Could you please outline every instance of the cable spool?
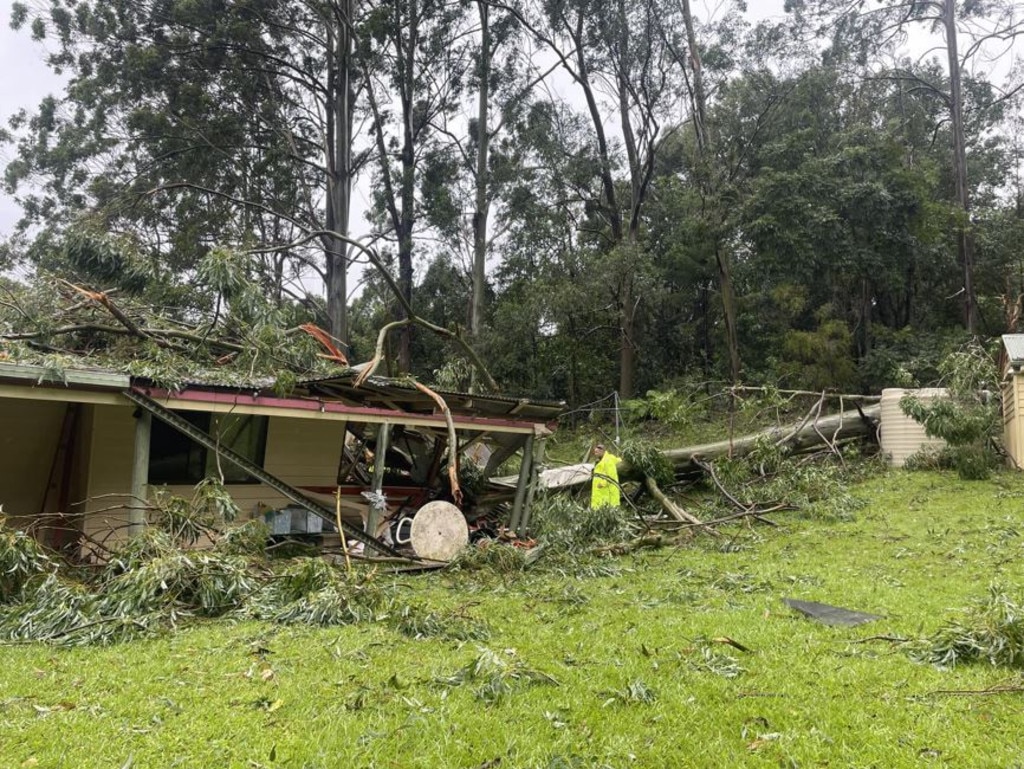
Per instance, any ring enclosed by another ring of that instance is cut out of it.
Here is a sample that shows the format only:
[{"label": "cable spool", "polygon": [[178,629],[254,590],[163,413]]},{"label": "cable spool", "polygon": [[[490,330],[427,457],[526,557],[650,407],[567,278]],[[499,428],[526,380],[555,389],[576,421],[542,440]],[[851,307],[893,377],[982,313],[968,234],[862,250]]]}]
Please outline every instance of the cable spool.
[{"label": "cable spool", "polygon": [[416,555],[424,559],[438,561],[449,561],[468,544],[469,539],[467,522],[460,509],[450,502],[436,500],[423,505],[414,515],[409,536],[409,540]]}]

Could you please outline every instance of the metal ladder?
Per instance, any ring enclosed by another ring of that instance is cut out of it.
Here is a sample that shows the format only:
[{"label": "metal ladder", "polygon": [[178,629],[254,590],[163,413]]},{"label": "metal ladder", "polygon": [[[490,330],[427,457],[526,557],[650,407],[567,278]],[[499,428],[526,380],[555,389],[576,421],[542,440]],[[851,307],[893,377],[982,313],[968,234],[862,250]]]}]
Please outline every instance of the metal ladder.
[{"label": "metal ladder", "polygon": [[[213,437],[137,390],[123,390],[123,396],[173,428],[242,469],[246,473],[272,488],[291,501],[308,511],[333,524],[337,523],[334,512],[307,497],[296,489],[270,474],[248,459],[221,444]],[[406,556],[345,521],[341,521],[343,531],[338,533],[359,541],[382,554],[408,560]]]}]

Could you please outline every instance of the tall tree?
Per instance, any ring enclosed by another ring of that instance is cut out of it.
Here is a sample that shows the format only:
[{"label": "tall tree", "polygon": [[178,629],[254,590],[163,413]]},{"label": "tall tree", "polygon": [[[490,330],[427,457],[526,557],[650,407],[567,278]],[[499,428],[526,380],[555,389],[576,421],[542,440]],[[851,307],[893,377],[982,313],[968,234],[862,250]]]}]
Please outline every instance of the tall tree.
[{"label": "tall tree", "polygon": [[604,230],[603,214],[595,202],[600,196],[600,163],[589,119],[562,102],[537,100],[511,124],[500,154],[510,180],[503,192],[503,205],[497,223],[504,232],[501,261],[491,277],[496,290],[492,324],[485,349],[501,381],[546,397],[566,398],[574,404],[606,396],[608,384],[617,377],[617,360],[608,352],[615,349],[620,339],[619,325],[607,309],[607,276],[601,266],[607,258],[603,243],[590,233]]},{"label": "tall tree", "polygon": [[[88,211],[97,226],[130,234],[149,251],[154,268],[170,274],[193,269],[213,244],[280,245],[268,258],[269,279],[280,292],[287,274],[315,271],[326,284],[329,324],[334,335],[346,339],[346,254],[339,238],[321,235],[319,252],[289,243],[307,233],[337,232],[347,236],[352,181],[357,170],[351,154],[355,91],[351,82],[355,0],[245,0],[226,6],[218,0],[158,0],[99,2],[53,1],[47,11],[32,12],[26,5],[15,3],[11,22],[57,45],[49,64],[69,77],[64,101],[45,100],[35,116],[23,119],[19,157],[7,168],[7,184],[14,190],[25,180],[44,180],[41,193],[23,195],[26,229],[35,224],[58,230]],[[292,292],[305,293],[301,284],[292,285]]]},{"label": "tall tree", "polygon": [[[606,250],[610,257],[606,271],[619,327],[619,394],[626,398],[633,394],[637,360],[637,325],[642,297],[637,290],[642,211],[649,194],[661,126],[673,106],[677,106],[670,61],[660,29],[672,12],[670,7],[655,0],[632,3],[621,0],[568,0],[544,5],[536,14],[524,6],[513,9],[524,26],[553,53],[578,88],[594,134],[602,191],[597,201],[604,221]],[[621,185],[615,171],[621,161],[627,171]],[[622,141],[620,145],[606,128],[612,124]]]},{"label": "tall tree", "polygon": [[[396,308],[396,321],[408,321],[406,306],[411,306],[414,281],[414,228],[423,206],[418,197],[425,162],[437,141],[434,123],[458,108],[469,59],[468,44],[464,39],[465,10],[459,5],[435,0],[384,0],[371,12],[364,41],[364,76],[370,112],[378,188],[375,202],[386,226],[382,234],[395,243],[398,266],[398,287],[406,302]],[[399,335],[398,366],[403,371],[412,371],[411,325],[406,324]]]},{"label": "tall tree", "polygon": [[[861,0],[789,0],[787,9],[793,11],[799,21],[808,23],[819,36],[832,39],[830,55],[839,58],[853,56],[863,62],[905,39],[912,25],[940,31],[943,37],[947,66],[947,78],[945,84],[922,79],[914,73],[895,71],[897,75],[907,77],[936,94],[946,104],[951,130],[950,143],[953,171],[953,195],[956,211],[953,228],[956,240],[962,280],[963,323],[970,333],[977,333],[979,324],[978,307],[975,285],[975,257],[971,226],[971,206],[965,131],[965,108],[962,78],[967,64],[976,56],[990,53],[993,48],[1007,50],[1007,43],[1024,33],[1024,19],[1019,4],[1008,0],[981,2],[949,0],[885,0],[876,7],[865,9]],[[1024,86],[1024,78],[1007,84],[998,100],[1008,98]],[[984,109],[993,107],[991,103],[978,106]]]},{"label": "tall tree", "polygon": [[[694,132],[693,182],[700,192],[704,204],[702,214],[707,226],[708,244],[713,253],[721,299],[731,381],[738,382],[741,375],[741,368],[736,297],[730,248],[726,207],[722,206],[721,192],[731,181],[728,167],[715,162],[715,134],[708,126],[708,105],[702,47],[698,41],[697,27],[692,11],[690,0],[678,0],[685,33],[685,49],[670,44],[669,49],[686,77],[691,106],[691,120]],[[724,22],[733,26],[740,26],[738,16],[734,14]]]}]

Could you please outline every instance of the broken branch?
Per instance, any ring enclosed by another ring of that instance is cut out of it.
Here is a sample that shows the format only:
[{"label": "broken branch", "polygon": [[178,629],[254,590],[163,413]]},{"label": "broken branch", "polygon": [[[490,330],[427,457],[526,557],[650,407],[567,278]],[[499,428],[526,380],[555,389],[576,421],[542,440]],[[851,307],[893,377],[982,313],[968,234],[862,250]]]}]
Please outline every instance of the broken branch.
[{"label": "broken branch", "polygon": [[441,410],[445,418],[448,430],[448,444],[446,450],[448,461],[448,475],[453,498],[456,505],[461,507],[462,501],[462,495],[458,478],[458,442],[454,423],[448,405],[441,396],[423,384],[413,380],[413,385],[420,391],[432,398]]},{"label": "broken branch", "polygon": [[669,499],[659,487],[654,479],[649,476],[645,476],[645,485],[648,491],[661,505],[669,514],[679,522],[688,523],[701,527],[708,533],[714,536],[720,536],[720,533],[709,527],[702,521],[686,511]]}]

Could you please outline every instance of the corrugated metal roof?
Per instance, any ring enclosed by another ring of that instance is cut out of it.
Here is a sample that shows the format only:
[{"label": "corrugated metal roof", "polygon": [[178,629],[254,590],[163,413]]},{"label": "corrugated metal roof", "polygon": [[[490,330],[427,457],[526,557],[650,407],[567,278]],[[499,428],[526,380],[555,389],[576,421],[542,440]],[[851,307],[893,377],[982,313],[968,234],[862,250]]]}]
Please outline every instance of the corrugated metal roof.
[{"label": "corrugated metal roof", "polygon": [[59,368],[28,364],[8,362],[0,362],[0,379],[27,381],[37,385],[44,384],[70,386],[80,386],[121,390],[127,387],[130,381],[128,376],[119,373],[93,367]]},{"label": "corrugated metal roof", "polygon": [[1012,366],[1017,367],[1024,365],[1024,334],[1006,334],[1001,337],[1009,361]]},{"label": "corrugated metal roof", "polygon": [[[362,405],[415,414],[434,414],[438,405],[407,380],[373,376],[357,388],[353,384],[360,372],[360,368],[350,368],[330,377],[300,382],[292,397],[334,400],[350,405]],[[436,390],[443,398],[454,415],[512,420],[521,422],[548,423],[566,411],[565,402],[549,402],[492,394],[486,395]],[[58,385],[75,388],[122,390],[134,383],[141,384],[150,380],[99,367],[69,366],[64,369],[0,361],[0,380],[17,381],[23,383]],[[231,391],[256,391],[273,398],[270,379],[254,379],[244,382],[232,382],[226,377],[194,375],[185,383],[184,390]]]},{"label": "corrugated metal roof", "polygon": [[[350,369],[332,377],[302,382],[297,389],[313,397],[336,398],[344,402],[365,404],[397,409],[413,413],[432,413],[436,408],[434,401],[406,380],[372,376],[357,388],[354,382],[359,373],[359,369]],[[549,422],[566,411],[565,402],[548,402],[502,395],[466,393],[434,389],[444,400],[453,414],[512,419],[527,422]]]}]

